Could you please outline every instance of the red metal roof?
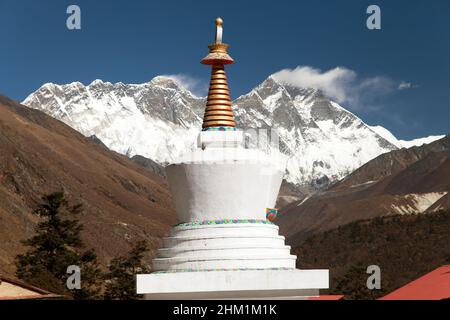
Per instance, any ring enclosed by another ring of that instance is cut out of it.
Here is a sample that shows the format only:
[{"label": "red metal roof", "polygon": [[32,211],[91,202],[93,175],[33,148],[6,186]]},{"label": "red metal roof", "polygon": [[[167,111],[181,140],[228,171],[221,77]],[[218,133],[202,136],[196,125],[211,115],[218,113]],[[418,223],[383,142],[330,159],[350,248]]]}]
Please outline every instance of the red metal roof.
[{"label": "red metal roof", "polygon": [[381,298],[380,300],[441,300],[450,298],[450,264],[439,268],[417,279]]}]

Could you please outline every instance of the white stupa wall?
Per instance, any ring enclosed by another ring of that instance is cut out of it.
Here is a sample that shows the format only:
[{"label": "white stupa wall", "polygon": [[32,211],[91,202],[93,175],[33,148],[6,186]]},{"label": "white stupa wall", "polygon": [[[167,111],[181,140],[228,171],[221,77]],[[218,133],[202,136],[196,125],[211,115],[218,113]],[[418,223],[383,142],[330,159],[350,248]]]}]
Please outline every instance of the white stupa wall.
[{"label": "white stupa wall", "polygon": [[188,154],[178,163],[166,167],[166,172],[174,200],[179,222],[185,222],[224,219],[249,219],[266,220],[266,208],[274,208],[284,173],[283,158],[277,154],[271,156],[255,149],[246,149],[242,147],[243,136],[241,131],[211,131],[199,133],[198,148]]},{"label": "white stupa wall", "polygon": [[266,208],[273,208],[276,201],[276,196],[279,190],[284,172],[275,169],[269,164],[258,161],[250,162],[242,160],[231,163],[224,163],[208,162],[200,163],[171,165],[166,170],[168,179],[174,199],[179,222],[225,219],[253,219],[266,220]]}]

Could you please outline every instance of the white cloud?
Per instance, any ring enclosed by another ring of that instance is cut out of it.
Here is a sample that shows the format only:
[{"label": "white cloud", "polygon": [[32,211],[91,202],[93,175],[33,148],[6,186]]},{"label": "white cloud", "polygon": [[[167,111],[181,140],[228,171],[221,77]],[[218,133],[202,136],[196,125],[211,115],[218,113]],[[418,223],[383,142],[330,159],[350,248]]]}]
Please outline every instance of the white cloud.
[{"label": "white cloud", "polygon": [[321,70],[313,68],[309,66],[300,66],[294,69],[284,69],[272,75],[275,79],[293,86],[306,88],[305,87],[315,88],[322,90],[326,94],[335,99],[339,102],[343,102],[347,100],[348,92],[347,88],[349,83],[353,82],[356,77],[356,73],[353,71],[346,68],[342,68],[338,67],[321,73]]},{"label": "white cloud", "polygon": [[401,82],[398,86],[398,90],[402,90],[409,89],[417,87],[418,86],[411,83],[412,82],[401,81]]},{"label": "white cloud", "polygon": [[170,74],[168,75],[164,75],[162,76],[170,78],[173,80],[179,85],[185,88],[195,95],[201,97],[206,96],[208,88],[208,84],[201,80],[202,79],[195,78],[189,75],[183,74]]},{"label": "white cloud", "polygon": [[345,103],[349,108],[354,110],[366,108],[366,110],[373,100],[377,100],[380,96],[388,94],[396,90],[400,86],[396,82],[389,78],[384,76],[368,77],[365,78],[360,76],[353,70],[343,67],[338,67],[325,71],[308,66],[299,66],[294,69],[284,69],[272,75],[276,80],[296,87],[320,89],[323,93],[339,103]]}]

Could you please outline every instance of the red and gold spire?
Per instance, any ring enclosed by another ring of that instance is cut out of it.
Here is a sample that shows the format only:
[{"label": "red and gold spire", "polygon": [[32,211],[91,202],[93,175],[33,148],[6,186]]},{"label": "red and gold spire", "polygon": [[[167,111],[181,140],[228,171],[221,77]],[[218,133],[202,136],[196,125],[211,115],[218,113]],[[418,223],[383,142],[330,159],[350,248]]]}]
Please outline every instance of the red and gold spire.
[{"label": "red and gold spire", "polygon": [[228,55],[227,50],[229,46],[226,44],[222,43],[222,28],[223,20],[220,18],[216,18],[216,35],[215,42],[208,46],[210,53],[200,62],[203,64],[212,66],[211,78],[210,83],[206,107],[203,123],[203,129],[206,130],[213,127],[226,127],[235,128],[236,125],[231,106],[231,102],[224,65],[234,63],[234,60]]}]

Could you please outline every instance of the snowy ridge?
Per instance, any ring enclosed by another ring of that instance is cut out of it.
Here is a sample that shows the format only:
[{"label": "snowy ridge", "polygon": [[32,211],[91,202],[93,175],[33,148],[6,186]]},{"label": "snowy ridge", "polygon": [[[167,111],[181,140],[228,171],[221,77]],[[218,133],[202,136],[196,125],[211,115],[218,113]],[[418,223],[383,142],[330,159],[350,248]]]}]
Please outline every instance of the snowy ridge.
[{"label": "snowy ridge", "polygon": [[[159,76],[147,83],[137,84],[110,83],[97,80],[86,86],[78,82],[62,85],[46,84],[30,95],[23,101],[24,105],[41,110],[53,117],[62,121],[86,136],[95,135],[110,149],[129,156],[140,155],[162,164],[169,163],[182,154],[187,148],[191,148],[200,129],[204,110],[205,99],[194,95],[169,77]],[[398,140],[388,131],[381,127],[370,127],[357,117],[323,95],[319,90],[288,86],[270,77],[249,93],[234,100],[233,107],[239,128],[274,128],[279,135],[281,151],[289,157],[286,177],[287,181],[299,185],[307,185],[319,188],[346,175],[370,160],[381,154],[398,148],[405,143]]]},{"label": "snowy ridge", "polygon": [[390,142],[399,148],[410,148],[416,146],[421,146],[425,144],[428,144],[445,137],[445,135],[431,136],[416,139],[409,141],[402,140],[398,140],[392,133],[383,127],[381,126],[370,126],[371,129]]},{"label": "snowy ridge", "polygon": [[[157,77],[148,83],[140,84],[127,84],[119,83],[113,84],[96,80],[86,87],[78,82],[65,85],[45,84],[36,93],[29,96],[22,104],[41,110],[55,118],[60,120],[87,136],[95,135],[110,149],[129,156],[141,155],[162,163],[171,162],[173,158],[178,156],[181,151],[191,146],[197,133],[196,129],[201,123],[202,98],[198,98],[168,78]],[[198,115],[194,112],[196,106]]]}]

